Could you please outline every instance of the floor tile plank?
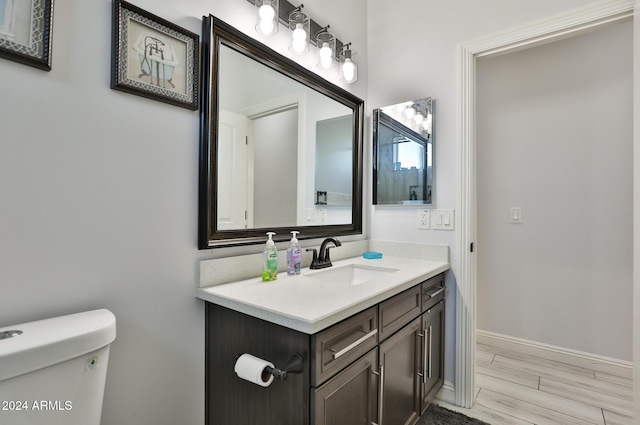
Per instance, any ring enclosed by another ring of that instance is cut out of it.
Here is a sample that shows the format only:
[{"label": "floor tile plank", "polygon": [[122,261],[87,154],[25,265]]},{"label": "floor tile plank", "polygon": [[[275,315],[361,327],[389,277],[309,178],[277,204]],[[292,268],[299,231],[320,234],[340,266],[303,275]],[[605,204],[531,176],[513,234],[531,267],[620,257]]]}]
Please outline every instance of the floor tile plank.
[{"label": "floor tile plank", "polygon": [[633,380],[631,379],[625,378],[596,371],[596,379],[600,380],[630,387],[633,387]]},{"label": "floor tile plank", "polygon": [[476,373],[476,385],[480,386],[481,390],[478,398],[480,398],[485,390],[489,390],[495,393],[507,396],[536,406],[540,409],[545,409],[571,416],[589,423],[603,425],[602,413],[600,408],[577,401],[559,396],[547,393],[490,376],[479,373]]},{"label": "floor tile plank", "polygon": [[510,368],[507,368],[500,364],[495,364],[489,363],[476,359],[476,372],[491,376],[522,385],[532,388],[538,389],[539,383],[539,376],[533,374]]},{"label": "floor tile plank", "polygon": [[605,409],[603,411],[606,425],[634,425],[633,418],[628,416],[621,415],[617,413],[609,411]]},{"label": "floor tile plank", "polygon": [[572,377],[576,375],[580,375],[586,377],[595,378],[595,373],[590,370],[584,369],[549,361],[542,359],[537,360],[528,358],[530,356],[508,356],[497,354],[491,364],[500,365],[543,377],[550,377],[561,376]]},{"label": "floor tile plank", "polygon": [[592,423],[583,420],[547,409],[534,404],[488,390],[483,388],[480,393],[478,398],[476,404],[531,422],[537,425],[589,425]]},{"label": "floor tile plank", "polygon": [[614,396],[593,391],[588,389],[580,388],[570,384],[542,377],[540,381],[540,391],[568,398],[577,401],[612,411],[627,416],[633,416],[633,406],[631,401],[625,400]]}]

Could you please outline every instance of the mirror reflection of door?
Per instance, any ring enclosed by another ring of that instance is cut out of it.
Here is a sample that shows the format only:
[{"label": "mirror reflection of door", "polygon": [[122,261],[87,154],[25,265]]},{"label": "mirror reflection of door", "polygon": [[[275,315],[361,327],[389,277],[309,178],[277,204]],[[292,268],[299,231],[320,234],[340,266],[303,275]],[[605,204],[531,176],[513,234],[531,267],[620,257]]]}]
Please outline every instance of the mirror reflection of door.
[{"label": "mirror reflection of door", "polygon": [[282,110],[253,119],[253,141],[251,145],[254,159],[253,168],[254,172],[253,181],[253,222],[251,227],[260,228],[278,227],[283,223],[296,223],[298,180],[297,176],[298,146],[298,108],[295,106],[289,109]]},{"label": "mirror reflection of door", "polygon": [[220,116],[218,142],[218,181],[224,181],[225,184],[218,185],[218,204],[217,208],[218,226],[219,230],[244,229],[249,225],[247,212],[249,208],[248,202],[250,189],[249,184],[249,161],[247,141],[251,133],[251,120],[242,115],[228,111],[220,110]]}]

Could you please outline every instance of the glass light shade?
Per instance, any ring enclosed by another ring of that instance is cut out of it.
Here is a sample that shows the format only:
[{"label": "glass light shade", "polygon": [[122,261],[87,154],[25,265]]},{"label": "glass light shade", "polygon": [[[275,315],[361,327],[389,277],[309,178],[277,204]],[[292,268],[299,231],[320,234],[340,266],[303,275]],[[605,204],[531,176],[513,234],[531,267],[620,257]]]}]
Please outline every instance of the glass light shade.
[{"label": "glass light shade", "polygon": [[279,4],[278,0],[255,0],[255,4],[258,9],[257,23],[255,27],[256,31],[262,35],[269,36],[276,34],[278,30]]},{"label": "glass light shade", "polygon": [[336,40],[333,34],[325,31],[318,34],[317,36],[318,58],[317,66],[322,69],[329,69],[333,67],[335,63]]},{"label": "glass light shade", "polygon": [[292,31],[291,36],[291,41],[289,49],[293,54],[302,55],[309,51],[310,18],[306,13],[299,11],[293,11],[289,17],[289,27]]},{"label": "glass light shade", "polygon": [[405,115],[408,120],[412,120],[414,117],[416,113],[416,110],[411,106],[410,106],[405,109]]},{"label": "glass light shade", "polygon": [[349,48],[345,48],[340,55],[340,81],[347,83],[354,83],[358,78],[358,71],[357,62],[355,56]]}]

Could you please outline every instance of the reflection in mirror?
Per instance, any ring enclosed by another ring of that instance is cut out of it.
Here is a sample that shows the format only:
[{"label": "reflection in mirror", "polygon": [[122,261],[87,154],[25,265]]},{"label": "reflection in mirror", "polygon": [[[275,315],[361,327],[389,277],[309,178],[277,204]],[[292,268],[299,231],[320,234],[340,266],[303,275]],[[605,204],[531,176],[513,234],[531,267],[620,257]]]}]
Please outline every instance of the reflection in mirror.
[{"label": "reflection in mirror", "polygon": [[433,100],[429,97],[374,110],[374,175],[373,204],[433,205],[433,113]]},{"label": "reflection in mirror", "polygon": [[[264,242],[266,231],[276,231],[276,240],[288,240],[290,230],[300,230],[302,238],[319,237],[361,233],[362,116],[363,102],[347,92],[331,84],[213,17],[204,18],[203,34],[212,36],[203,47],[203,79],[210,79],[210,84],[203,91],[199,247],[204,248]],[[325,193],[321,201],[319,193]]]}]

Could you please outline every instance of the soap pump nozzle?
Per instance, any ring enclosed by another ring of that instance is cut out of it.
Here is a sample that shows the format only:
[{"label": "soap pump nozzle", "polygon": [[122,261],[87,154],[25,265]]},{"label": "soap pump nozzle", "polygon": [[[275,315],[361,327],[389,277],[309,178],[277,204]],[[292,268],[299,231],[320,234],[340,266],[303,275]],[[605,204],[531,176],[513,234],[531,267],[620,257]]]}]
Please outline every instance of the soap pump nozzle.
[{"label": "soap pump nozzle", "polygon": [[277,234],[274,232],[269,232],[265,233],[268,235],[267,245],[272,246],[270,245],[275,245],[275,244],[272,238],[272,237]]},{"label": "soap pump nozzle", "polygon": [[291,242],[298,242],[297,235],[298,234],[301,232],[297,231],[291,231],[292,237]]}]

